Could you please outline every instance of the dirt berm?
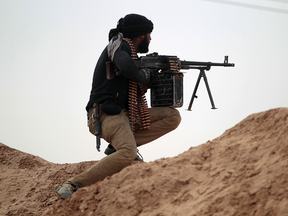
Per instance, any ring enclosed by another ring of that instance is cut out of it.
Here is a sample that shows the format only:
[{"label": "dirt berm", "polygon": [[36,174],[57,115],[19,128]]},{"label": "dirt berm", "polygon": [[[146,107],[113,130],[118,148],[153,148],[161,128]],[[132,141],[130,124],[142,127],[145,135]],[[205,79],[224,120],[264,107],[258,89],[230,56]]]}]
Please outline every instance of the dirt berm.
[{"label": "dirt berm", "polygon": [[75,175],[90,167],[95,161],[72,164],[56,164],[48,162],[40,158],[11,148],[0,143],[0,215],[15,216],[25,215],[64,216],[89,215],[106,216],[131,216],[135,215],[144,216],[233,216],[243,215],[260,216],[288,216],[288,108],[278,108],[259,113],[252,114],[217,138],[204,144],[191,148],[187,151],[173,158],[160,159],[150,163],[137,163],[102,181],[88,187],[80,189],[67,200],[63,200],[56,196],[54,190],[70,177]]}]

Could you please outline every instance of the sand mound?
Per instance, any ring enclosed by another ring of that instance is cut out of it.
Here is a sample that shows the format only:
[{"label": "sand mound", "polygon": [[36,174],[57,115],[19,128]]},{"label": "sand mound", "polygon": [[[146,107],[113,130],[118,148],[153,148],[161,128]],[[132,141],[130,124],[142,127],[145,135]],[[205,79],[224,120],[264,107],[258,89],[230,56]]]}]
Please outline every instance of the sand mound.
[{"label": "sand mound", "polygon": [[1,166],[0,189],[0,215],[43,215],[47,216],[58,215],[118,215],[139,215],[143,216],[180,215],[190,216],[209,215],[218,216],[235,215],[252,215],[256,216],[271,215],[288,216],[288,175],[286,171],[288,164],[288,108],[279,108],[256,114],[252,114],[219,137],[202,145],[190,149],[177,157],[159,160],[148,163],[140,163],[127,167],[120,172],[102,181],[88,187],[79,189],[72,197],[66,200],[59,199],[54,193],[55,189],[71,176],[80,173],[94,162],[86,162],[75,164],[54,164],[37,157],[20,152],[1,144],[0,162]]}]

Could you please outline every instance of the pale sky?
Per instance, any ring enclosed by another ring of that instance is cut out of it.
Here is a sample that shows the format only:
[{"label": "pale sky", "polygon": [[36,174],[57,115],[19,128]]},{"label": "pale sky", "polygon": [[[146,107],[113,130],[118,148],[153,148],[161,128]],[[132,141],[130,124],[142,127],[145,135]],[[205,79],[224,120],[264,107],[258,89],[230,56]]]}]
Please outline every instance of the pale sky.
[{"label": "pale sky", "polygon": [[[95,137],[88,132],[85,108],[91,88],[93,72],[97,59],[108,42],[108,33],[111,28],[115,28],[118,20],[130,12],[144,15],[154,23],[154,28],[149,52],[157,52],[161,55],[177,55],[181,60],[223,62],[225,55],[229,55],[229,61],[237,65],[233,68],[216,67],[206,72],[215,104],[218,109],[212,110],[203,80],[201,82],[191,111],[187,111],[192,92],[198,76],[198,70],[185,71],[184,78],[184,105],[179,110],[183,120],[176,130],[153,142],[138,148],[146,161],[153,161],[157,159],[176,156],[192,147],[198,146],[216,138],[251,114],[279,107],[288,107],[288,60],[288,1],[256,0],[252,1],[236,0],[231,1],[215,0],[179,0],[175,1],[161,0],[132,1],[60,0],[0,0],[0,97],[1,101],[0,112],[0,142],[14,148],[40,157],[55,163],[74,163],[83,161],[98,160],[104,157],[104,153],[107,143],[102,139],[101,151],[99,154],[95,147]],[[151,100],[148,93],[147,99]]]}]

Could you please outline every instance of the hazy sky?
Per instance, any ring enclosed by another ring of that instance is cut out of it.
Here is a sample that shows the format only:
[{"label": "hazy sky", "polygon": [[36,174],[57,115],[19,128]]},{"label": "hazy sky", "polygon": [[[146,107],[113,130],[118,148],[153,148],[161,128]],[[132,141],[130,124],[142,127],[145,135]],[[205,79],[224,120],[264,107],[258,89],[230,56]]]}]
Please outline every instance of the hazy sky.
[{"label": "hazy sky", "polygon": [[176,130],[153,142],[139,148],[146,161],[152,161],[160,158],[176,156],[192,147],[205,143],[216,138],[251,114],[279,107],[288,107],[288,59],[288,1],[256,0],[252,1],[236,0],[231,1],[179,0],[175,1],[163,0],[129,1],[67,0],[0,0],[0,101],[0,142],[17,149],[40,157],[55,163],[74,163],[82,161],[98,160],[103,157],[107,143],[103,140],[100,154],[95,147],[95,137],[88,132],[85,107],[89,97],[93,72],[97,59],[108,42],[108,33],[111,28],[115,28],[118,20],[129,13],[138,13],[144,15],[155,24],[149,51],[165,55],[177,55],[181,60],[223,62],[225,55],[229,55],[229,61],[237,65],[233,68],[213,68],[206,73],[217,109],[213,111],[202,79],[191,112],[186,110],[198,75],[198,70],[187,70],[184,76],[184,106],[179,109],[183,120]]}]

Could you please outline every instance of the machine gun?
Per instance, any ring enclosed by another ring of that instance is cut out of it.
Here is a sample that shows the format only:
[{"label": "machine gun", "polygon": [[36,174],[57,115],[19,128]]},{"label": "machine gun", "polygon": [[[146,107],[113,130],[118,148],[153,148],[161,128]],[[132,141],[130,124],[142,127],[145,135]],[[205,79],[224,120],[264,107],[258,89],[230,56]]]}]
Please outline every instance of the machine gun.
[{"label": "machine gun", "polygon": [[233,63],[228,63],[228,56],[225,56],[224,63],[201,62],[195,61],[182,61],[176,56],[157,55],[159,53],[152,53],[142,57],[138,60],[135,61],[139,68],[147,68],[152,71],[151,76],[151,80],[150,84],[151,90],[151,107],[182,107],[183,103],[183,73],[179,71],[182,69],[197,69],[200,71],[189,105],[188,110],[191,111],[192,103],[193,105],[194,98],[197,98],[196,94],[201,78],[203,77],[205,83],[212,107],[212,109],[216,109],[210,89],[205,71],[209,71],[212,66],[234,67],[236,65]]}]

